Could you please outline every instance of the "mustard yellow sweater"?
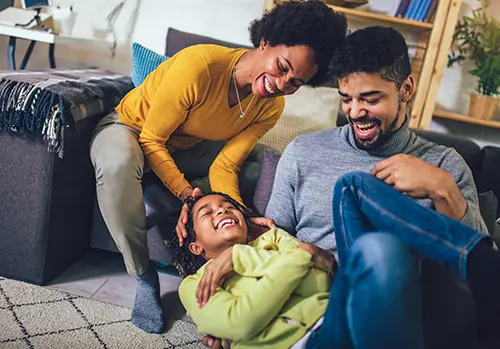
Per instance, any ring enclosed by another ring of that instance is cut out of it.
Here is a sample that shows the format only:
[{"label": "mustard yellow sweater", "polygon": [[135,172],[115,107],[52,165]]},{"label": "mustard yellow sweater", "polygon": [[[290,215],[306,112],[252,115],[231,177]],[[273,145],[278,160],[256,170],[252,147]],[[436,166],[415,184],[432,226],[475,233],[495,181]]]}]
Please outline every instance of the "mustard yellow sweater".
[{"label": "mustard yellow sweater", "polygon": [[204,271],[204,266],[195,274],[184,279],[180,286],[179,292],[181,301],[196,324],[199,332],[205,332],[217,337],[232,340],[231,348],[238,349],[256,348],[271,349],[289,348],[305,335],[326,310],[330,288],[330,279],[326,272],[313,268],[310,254],[296,247],[300,242],[284,231],[274,227],[270,230],[248,245],[234,245],[233,250],[234,272],[203,308],[199,308],[196,302],[196,289]]},{"label": "mustard yellow sweater", "polygon": [[[284,97],[270,99],[254,99],[242,121],[239,105],[229,106],[228,93],[232,76],[232,71],[238,60],[247,50],[243,49],[231,49],[214,45],[199,45],[184,49],[163,63],[145,79],[144,83],[129,92],[123,99],[117,108],[120,119],[124,124],[140,131],[139,141],[150,166],[169,189],[178,196],[189,184],[175,164],[171,156],[172,152],[192,147],[202,140],[229,140],[210,168],[209,175],[212,190],[226,193],[241,202],[238,179],[239,169],[259,139],[276,124],[284,108]],[[252,98],[252,93],[242,101],[242,107],[245,111]]]}]

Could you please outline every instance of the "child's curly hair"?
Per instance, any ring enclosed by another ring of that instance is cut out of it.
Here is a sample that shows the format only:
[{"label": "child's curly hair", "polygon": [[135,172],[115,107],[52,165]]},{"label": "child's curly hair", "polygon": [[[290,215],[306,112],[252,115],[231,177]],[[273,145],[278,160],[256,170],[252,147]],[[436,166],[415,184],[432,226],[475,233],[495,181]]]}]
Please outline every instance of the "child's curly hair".
[{"label": "child's curly hair", "polygon": [[248,222],[249,218],[254,216],[251,210],[248,209],[228,195],[220,192],[211,192],[198,197],[188,197],[185,202],[188,206],[188,221],[186,225],[187,236],[184,240],[183,246],[179,246],[179,239],[174,230],[174,238],[170,241],[164,240],[165,245],[169,248],[172,253],[172,263],[178,271],[182,278],[195,274],[200,267],[204,265],[207,262],[203,256],[193,254],[189,249],[189,244],[196,241],[196,234],[194,230],[194,225],[192,211],[195,204],[203,197],[214,195],[222,196],[237,209],[242,213],[246,221]]}]

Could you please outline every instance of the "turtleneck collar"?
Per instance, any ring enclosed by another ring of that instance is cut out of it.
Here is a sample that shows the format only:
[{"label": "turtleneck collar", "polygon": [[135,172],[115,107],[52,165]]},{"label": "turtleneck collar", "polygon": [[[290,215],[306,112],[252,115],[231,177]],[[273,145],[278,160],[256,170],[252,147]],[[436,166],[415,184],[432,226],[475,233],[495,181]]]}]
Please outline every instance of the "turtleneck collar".
[{"label": "turtleneck collar", "polygon": [[389,157],[396,154],[403,153],[410,140],[412,133],[409,129],[409,119],[406,115],[405,121],[401,127],[393,134],[379,147],[375,149],[371,150],[367,150],[359,149],[356,144],[354,135],[354,131],[351,125],[346,125],[348,128],[347,137],[347,141],[351,147],[358,151],[372,155],[377,156],[385,157]]}]

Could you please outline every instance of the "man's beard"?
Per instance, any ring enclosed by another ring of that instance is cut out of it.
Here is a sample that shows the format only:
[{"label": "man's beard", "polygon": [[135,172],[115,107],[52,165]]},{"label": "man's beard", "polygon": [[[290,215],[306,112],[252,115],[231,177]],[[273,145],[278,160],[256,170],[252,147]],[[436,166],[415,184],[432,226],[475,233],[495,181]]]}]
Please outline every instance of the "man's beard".
[{"label": "man's beard", "polygon": [[398,130],[397,126],[399,119],[399,114],[401,110],[402,99],[399,97],[397,113],[393,121],[385,131],[382,131],[374,138],[370,140],[362,140],[358,138],[354,129],[353,122],[349,119],[354,137],[356,145],[359,149],[366,150],[372,150],[376,149],[380,147]]}]

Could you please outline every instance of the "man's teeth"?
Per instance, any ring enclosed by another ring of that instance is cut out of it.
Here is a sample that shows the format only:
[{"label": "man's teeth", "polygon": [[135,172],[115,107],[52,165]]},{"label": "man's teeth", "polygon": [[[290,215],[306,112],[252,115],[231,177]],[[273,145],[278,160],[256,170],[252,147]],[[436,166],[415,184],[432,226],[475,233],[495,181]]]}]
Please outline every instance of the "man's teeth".
[{"label": "man's teeth", "polygon": [[274,94],[275,92],[271,87],[270,83],[269,82],[265,76],[264,78],[264,83],[266,91],[270,94]]},{"label": "man's teeth", "polygon": [[360,129],[362,131],[366,131],[372,128],[375,124],[375,122],[369,122],[371,123],[357,124],[358,129]]},{"label": "man's teeth", "polygon": [[217,228],[218,229],[219,229],[225,226],[225,225],[234,224],[235,224],[235,221],[232,219],[226,219],[222,220],[222,221],[218,223]]}]

